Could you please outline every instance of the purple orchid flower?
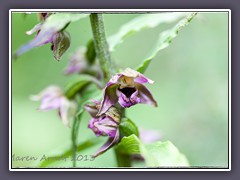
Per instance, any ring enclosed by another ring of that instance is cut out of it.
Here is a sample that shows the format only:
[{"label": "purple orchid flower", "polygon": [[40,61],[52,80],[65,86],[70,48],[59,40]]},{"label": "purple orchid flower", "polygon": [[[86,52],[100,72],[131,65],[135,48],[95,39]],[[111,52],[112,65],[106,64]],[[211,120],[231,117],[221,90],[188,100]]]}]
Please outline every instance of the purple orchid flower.
[{"label": "purple orchid flower", "polygon": [[96,64],[90,64],[87,59],[86,56],[86,48],[84,47],[79,47],[72,55],[70,58],[70,60],[68,66],[65,68],[64,73],[66,75],[70,75],[76,73],[85,74],[89,74],[93,76],[96,76],[97,79],[100,79],[101,75],[99,71],[99,66]]},{"label": "purple orchid flower", "polygon": [[51,49],[53,53],[54,58],[58,61],[60,60],[62,56],[70,46],[70,35],[68,32],[64,31],[57,31],[57,30],[53,28],[45,29],[44,30],[43,25],[49,14],[44,13],[40,13],[42,18],[44,19],[44,21],[39,23],[36,25],[30,30],[25,33],[28,35],[32,35],[33,33],[37,33],[33,40],[32,40],[28,43],[20,47],[16,52],[14,56],[16,58],[22,54],[30,50],[35,47],[37,47],[50,43],[52,44]]},{"label": "purple orchid flower", "polygon": [[124,72],[119,73],[112,77],[105,88],[104,96],[98,115],[100,115],[107,111],[111,106],[118,102],[122,107],[127,108],[139,103],[145,104],[149,104],[157,107],[157,103],[148,89],[142,84],[148,83],[152,84],[154,82],[153,81],[149,79],[142,74],[136,71],[129,68],[128,68],[123,71]]},{"label": "purple orchid flower", "polygon": [[41,101],[41,106],[37,109],[41,111],[46,111],[54,109],[58,109],[58,113],[62,121],[65,126],[69,127],[70,120],[74,115],[76,111],[76,103],[73,101],[68,100],[63,94],[61,90],[58,86],[49,86],[38,94],[39,95],[34,95],[29,98],[34,101]]},{"label": "purple orchid flower", "polygon": [[96,104],[92,105],[85,105],[86,112],[87,110],[92,117],[92,118],[89,123],[88,128],[92,129],[96,136],[109,136],[109,138],[107,142],[95,153],[94,157],[96,157],[101,154],[108,150],[111,147],[117,142],[119,141],[119,132],[118,128],[120,121],[120,117],[119,113],[115,107],[110,107],[108,111],[103,114],[99,116],[97,116],[100,106],[101,103],[98,101],[92,101]]},{"label": "purple orchid flower", "polygon": [[85,51],[85,48],[80,48],[76,50],[73,54],[70,59],[69,64],[65,70],[64,73],[67,75],[75,73],[80,73],[84,71],[88,68],[88,65],[84,55]]}]

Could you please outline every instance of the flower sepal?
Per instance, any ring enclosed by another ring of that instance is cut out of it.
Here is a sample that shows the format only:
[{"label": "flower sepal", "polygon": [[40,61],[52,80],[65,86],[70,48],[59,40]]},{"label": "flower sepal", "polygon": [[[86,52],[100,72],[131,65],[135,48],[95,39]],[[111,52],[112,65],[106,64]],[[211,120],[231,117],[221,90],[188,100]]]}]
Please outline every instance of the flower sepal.
[{"label": "flower sepal", "polygon": [[52,44],[51,49],[53,53],[54,58],[58,61],[60,60],[62,56],[66,51],[69,48],[71,39],[70,36],[70,34],[66,31],[61,31],[53,35],[52,40]]}]

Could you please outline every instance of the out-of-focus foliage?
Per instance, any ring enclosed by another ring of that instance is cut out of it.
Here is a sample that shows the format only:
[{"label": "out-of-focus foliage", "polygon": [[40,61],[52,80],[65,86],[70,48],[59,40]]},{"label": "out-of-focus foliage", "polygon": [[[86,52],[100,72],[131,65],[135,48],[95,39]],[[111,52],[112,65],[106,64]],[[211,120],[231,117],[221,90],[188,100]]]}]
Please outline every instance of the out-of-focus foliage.
[{"label": "out-of-focus foliage", "polygon": [[136,135],[130,135],[132,136],[124,137],[122,140],[116,148],[117,148],[120,153],[124,154],[133,155],[135,154],[142,155],[145,160],[146,164],[146,167],[184,167],[189,166],[189,164],[185,156],[181,154],[177,148],[170,142],[169,141],[163,142],[156,142],[145,146],[138,138]]},{"label": "out-of-focus foliage", "polygon": [[119,31],[115,34],[109,37],[108,42],[110,51],[113,51],[117,46],[118,45],[123,42],[123,40],[132,35],[136,33],[141,30],[149,28],[153,28],[159,25],[167,23],[172,23],[180,18],[181,18],[191,13],[187,12],[189,13],[183,12],[168,12],[166,13],[152,13],[141,15],[120,27]]},{"label": "out-of-focus foliage", "polygon": [[145,72],[151,61],[156,56],[159,51],[169,46],[170,44],[173,40],[178,34],[181,29],[185,26],[188,25],[191,20],[195,17],[197,13],[192,13],[188,15],[174,26],[174,27],[170,29],[160,33],[159,38],[156,44],[156,46],[152,51],[149,57],[145,60],[144,61],[137,69],[138,72],[143,73]]}]

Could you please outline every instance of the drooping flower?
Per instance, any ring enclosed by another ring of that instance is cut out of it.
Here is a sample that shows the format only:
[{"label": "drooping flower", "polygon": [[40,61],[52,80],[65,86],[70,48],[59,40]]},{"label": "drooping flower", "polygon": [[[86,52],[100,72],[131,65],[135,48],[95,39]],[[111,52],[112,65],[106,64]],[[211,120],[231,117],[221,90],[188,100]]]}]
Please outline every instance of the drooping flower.
[{"label": "drooping flower", "polygon": [[71,55],[68,66],[65,68],[64,72],[66,75],[70,75],[76,73],[85,74],[89,74],[93,76],[95,76],[99,79],[101,75],[99,71],[100,71],[99,67],[95,62],[95,61],[91,59],[91,61],[88,59],[87,54],[88,50],[84,47],[80,47]]},{"label": "drooping flower", "polygon": [[117,142],[119,141],[119,132],[118,127],[121,119],[118,111],[114,106],[110,107],[105,113],[99,116],[97,116],[98,111],[100,107],[100,102],[98,101],[92,101],[96,104],[92,105],[85,105],[85,108],[89,113],[92,117],[88,125],[89,128],[94,132],[96,136],[109,136],[109,138],[107,142],[95,153],[95,157],[101,154],[107,150],[111,147]]},{"label": "drooping flower", "polygon": [[67,67],[64,71],[64,73],[68,75],[71,74],[76,73],[80,73],[87,69],[87,62],[84,56],[85,49],[84,48],[80,48],[76,50],[72,55],[70,59],[69,63]]},{"label": "drooping flower", "polygon": [[112,77],[105,88],[103,101],[102,101],[100,109],[98,113],[100,115],[107,111],[111,106],[118,102],[122,107],[127,108],[139,103],[145,104],[149,104],[157,107],[157,103],[148,89],[144,84],[147,83],[153,84],[153,81],[149,79],[142,74],[136,71],[129,68],[128,68],[123,71],[123,72],[119,73]]},{"label": "drooping flower", "polygon": [[31,100],[36,101],[41,101],[41,106],[37,109],[41,111],[46,111],[54,109],[58,109],[58,113],[64,125],[69,127],[69,124],[71,119],[74,115],[76,111],[76,103],[73,101],[68,100],[63,94],[61,89],[57,86],[49,86],[38,94],[39,95],[35,95],[31,96]]},{"label": "drooping flower", "polygon": [[52,44],[51,49],[53,53],[55,59],[58,61],[60,60],[62,56],[69,47],[70,45],[70,34],[67,32],[63,30],[57,30],[54,28],[47,28],[49,29],[44,28],[44,25],[45,21],[49,15],[49,13],[40,13],[44,21],[39,23],[36,25],[30,30],[26,32],[27,35],[31,35],[34,33],[36,33],[36,35],[33,40],[32,40],[28,43],[22,46],[18,49],[14,55],[15,58],[24,53],[35,47],[37,47],[50,43]]}]

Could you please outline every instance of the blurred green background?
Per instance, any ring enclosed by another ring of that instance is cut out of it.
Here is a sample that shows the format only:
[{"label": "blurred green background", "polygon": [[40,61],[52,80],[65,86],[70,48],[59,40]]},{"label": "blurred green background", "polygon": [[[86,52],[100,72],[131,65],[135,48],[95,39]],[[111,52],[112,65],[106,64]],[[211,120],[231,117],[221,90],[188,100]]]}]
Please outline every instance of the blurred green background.
[{"label": "blurred green background", "polygon": [[[150,65],[145,75],[156,82],[152,85],[148,85],[159,105],[157,109],[147,105],[139,105],[131,107],[127,112],[128,116],[141,128],[158,130],[161,134],[163,140],[171,140],[187,158],[192,166],[207,166],[228,167],[228,162],[228,13],[201,13],[186,27],[180,33],[168,48],[159,52]],[[67,29],[71,35],[71,45],[60,62],[54,60],[50,48],[50,44],[34,49],[20,56],[16,61],[12,61],[12,153],[16,156],[34,156],[39,157],[59,152],[66,147],[70,146],[70,129],[63,126],[57,115],[57,111],[42,112],[36,111],[40,103],[30,101],[29,96],[39,92],[50,84],[54,84],[64,87],[73,76],[63,76],[63,69],[67,66],[70,55],[80,46],[84,46],[92,36],[89,19],[85,18],[69,25]],[[153,29],[146,29],[127,39],[112,54],[113,59],[123,68],[128,67],[135,68],[146,57],[153,47],[160,32],[175,24],[166,24]],[[12,48],[13,52],[23,44],[31,40],[34,36],[29,36],[24,33],[30,29],[38,22],[35,13],[24,17],[22,13],[12,13]],[[121,25],[137,16],[136,14],[104,14],[105,28],[108,36],[116,33]],[[114,152],[110,150],[92,162],[79,161],[77,165],[83,167],[116,167]],[[87,127],[90,116],[85,113],[79,132],[79,142],[95,137],[93,133]],[[39,161],[13,161],[13,167],[36,167]],[[101,144],[99,144],[80,154],[93,154]],[[71,162],[59,162],[51,166],[71,166]],[[102,137],[103,142],[107,138]]]}]

